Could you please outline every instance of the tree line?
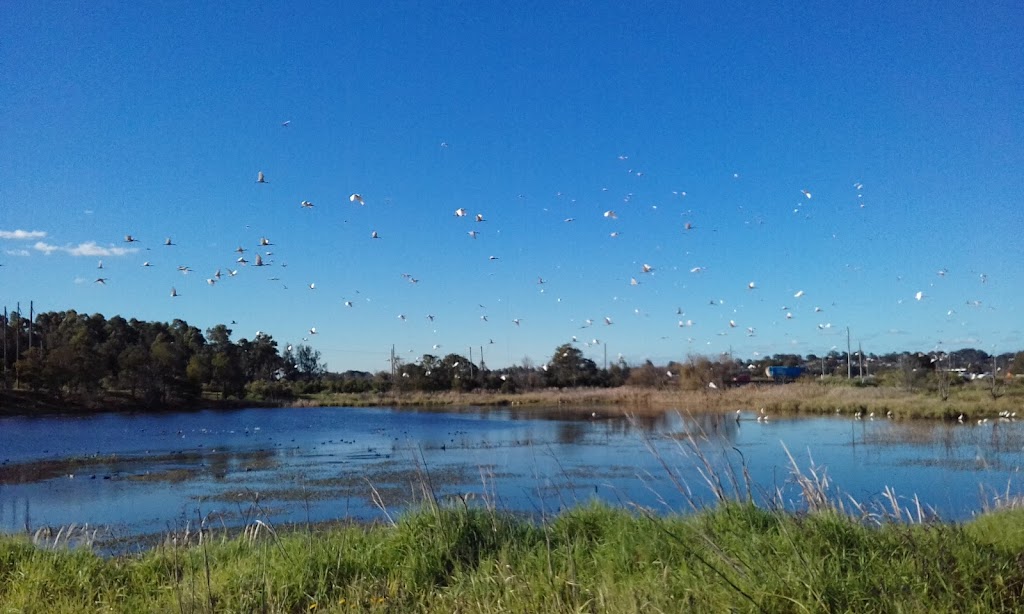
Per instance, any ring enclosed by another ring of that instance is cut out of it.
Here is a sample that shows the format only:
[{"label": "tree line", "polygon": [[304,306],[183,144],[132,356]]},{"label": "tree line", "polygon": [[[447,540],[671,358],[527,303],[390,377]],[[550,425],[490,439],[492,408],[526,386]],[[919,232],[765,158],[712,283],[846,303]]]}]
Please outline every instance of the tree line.
[{"label": "tree line", "polygon": [[3,386],[46,392],[56,398],[94,395],[105,392],[118,392],[146,405],[172,405],[197,400],[205,393],[228,397],[245,398],[248,387],[260,382],[268,383],[309,381],[321,376],[325,369],[318,352],[307,345],[287,346],[282,352],[271,335],[259,333],[252,339],[231,340],[232,331],[223,324],[202,331],[179,318],[169,323],[142,321],[115,316],[109,319],[100,314],[82,314],[70,310],[41,313],[31,322],[16,312],[3,319]]},{"label": "tree line", "polygon": [[298,395],[325,392],[356,393],[473,391],[477,390],[515,392],[552,388],[637,386],[654,388],[711,389],[765,380],[764,368],[771,365],[803,367],[807,377],[843,377],[852,372],[862,383],[866,376],[874,381],[911,388],[936,374],[965,373],[1003,377],[1011,373],[1024,374],[1024,352],[994,356],[974,348],[945,353],[906,352],[849,356],[833,351],[823,356],[780,354],[744,361],[727,356],[692,356],[660,366],[648,361],[634,366],[620,360],[602,369],[573,343],[561,344],[541,366],[527,358],[519,365],[493,370],[455,353],[439,356],[428,354],[408,363],[394,358],[390,371],[330,373],[319,352],[306,344],[280,346],[266,333],[233,341],[231,329],[221,323],[203,332],[179,318],[167,324],[68,311],[40,313],[31,321],[16,312],[2,318],[3,389],[17,388],[40,392],[56,399],[119,396],[143,406],[182,406],[203,399],[287,400]]}]

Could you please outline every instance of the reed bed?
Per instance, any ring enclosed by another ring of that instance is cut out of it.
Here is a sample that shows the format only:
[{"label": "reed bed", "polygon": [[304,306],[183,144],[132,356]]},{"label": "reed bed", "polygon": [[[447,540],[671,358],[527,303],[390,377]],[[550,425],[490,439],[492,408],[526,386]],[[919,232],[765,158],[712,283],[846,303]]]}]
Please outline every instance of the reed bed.
[{"label": "reed bed", "polygon": [[518,393],[484,392],[460,392],[385,394],[368,393],[358,394],[325,393],[296,400],[294,406],[383,406],[442,407],[447,409],[491,407],[552,407],[589,414],[596,408],[613,407],[635,414],[659,414],[668,411],[726,411],[764,409],[774,414],[840,414],[853,415],[859,412],[903,419],[926,419],[957,420],[962,414],[965,420],[999,417],[1000,412],[1019,412],[1024,420],[1024,385],[1007,386],[995,399],[984,386],[968,385],[952,389],[946,401],[928,391],[912,391],[891,387],[832,385],[811,381],[785,384],[754,384],[724,389],[684,390],[678,387],[652,388],[625,386],[614,388],[549,389]]},{"label": "reed bed", "polygon": [[989,497],[987,512],[964,524],[942,523],[915,499],[904,499],[887,488],[879,501],[859,502],[835,490],[824,471],[812,464],[802,470],[791,456],[790,486],[799,494],[754,493],[743,465],[722,467],[703,455],[698,436],[678,440],[680,453],[696,461],[717,505],[695,506],[696,513],[659,515],[629,502],[619,507],[591,503],[551,516],[525,518],[498,510],[486,496],[438,502],[424,482],[422,504],[414,510],[369,526],[275,527],[264,518],[252,518],[241,531],[229,531],[202,517],[142,554],[101,557],[88,548],[89,528],[0,539],[0,611],[5,612],[533,612],[818,612],[1007,612],[1024,610],[1024,509],[1010,491]]}]

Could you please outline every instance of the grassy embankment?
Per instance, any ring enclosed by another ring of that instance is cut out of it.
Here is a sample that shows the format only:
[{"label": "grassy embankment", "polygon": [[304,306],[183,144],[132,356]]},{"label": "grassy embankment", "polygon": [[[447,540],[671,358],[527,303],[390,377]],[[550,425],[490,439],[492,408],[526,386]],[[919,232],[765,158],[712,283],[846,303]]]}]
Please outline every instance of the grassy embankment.
[{"label": "grassy embankment", "polygon": [[1024,609],[1024,509],[991,512],[963,525],[892,522],[910,512],[895,507],[889,516],[851,517],[827,504],[799,515],[727,501],[719,507],[690,516],[658,517],[595,505],[568,511],[543,523],[532,523],[483,508],[426,506],[390,525],[279,532],[259,521],[234,538],[212,533],[168,536],[164,544],[143,554],[104,559],[83,548],[66,549],[58,537],[45,548],[21,538],[0,538],[0,611],[23,612],[636,612],[1006,612]]}]

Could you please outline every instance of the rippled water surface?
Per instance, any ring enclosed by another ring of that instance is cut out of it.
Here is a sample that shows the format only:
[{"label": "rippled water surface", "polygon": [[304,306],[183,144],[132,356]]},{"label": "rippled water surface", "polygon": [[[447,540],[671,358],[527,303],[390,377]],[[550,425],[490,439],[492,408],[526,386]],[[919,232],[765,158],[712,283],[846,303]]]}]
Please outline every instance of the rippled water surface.
[{"label": "rippled water surface", "polygon": [[261,409],[144,415],[107,414],[89,417],[0,418],[0,531],[15,532],[87,522],[112,539],[162,534],[201,521],[235,527],[258,518],[272,523],[309,522],[348,518],[370,520],[393,514],[430,493],[440,499],[466,499],[469,505],[493,504],[499,508],[541,516],[596,498],[620,504],[681,511],[712,501],[704,460],[729,490],[734,475],[743,490],[744,462],[754,496],[799,505],[786,448],[805,472],[814,466],[829,478],[845,500],[878,501],[884,487],[892,487],[908,507],[913,494],[945,519],[965,519],[998,494],[1017,494],[1024,455],[1024,430],[1018,422],[950,424],[827,417],[773,417],[761,423],[753,412],[736,415],[683,415],[673,412],[657,417],[630,418],[620,409],[568,414],[553,410],[469,409],[458,412],[349,408]]}]

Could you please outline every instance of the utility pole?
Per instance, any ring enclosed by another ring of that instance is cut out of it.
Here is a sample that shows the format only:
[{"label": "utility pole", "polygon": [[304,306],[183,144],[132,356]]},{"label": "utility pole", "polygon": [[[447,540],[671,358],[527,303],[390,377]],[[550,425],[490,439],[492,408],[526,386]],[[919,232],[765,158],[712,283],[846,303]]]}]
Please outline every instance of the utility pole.
[{"label": "utility pole", "polygon": [[859,377],[862,382],[864,378],[864,357],[861,344],[859,341],[858,345],[859,363]]},{"label": "utility pole", "polygon": [[603,348],[604,357],[603,361],[604,365],[604,369],[606,372],[608,368],[607,353],[607,345],[608,344],[604,343],[602,344]]},{"label": "utility pole", "polygon": [[30,315],[28,331],[28,348],[31,349],[32,348],[33,334],[34,308],[34,301],[30,301]]},{"label": "utility pole", "polygon": [[[15,336],[16,347],[15,358],[16,363],[20,358],[20,332],[22,316],[21,317],[20,300],[16,305],[18,316],[18,327],[14,330]],[[15,387],[16,389],[20,387],[20,379],[16,370],[15,383]]]},{"label": "utility pole", "polygon": [[3,363],[4,387],[6,390],[7,381],[6,377],[7,373],[8,351],[7,346],[8,312],[6,306],[4,306],[3,335]]},{"label": "utility pole", "polygon": [[394,344],[391,347],[389,362],[390,361],[391,368],[390,370],[392,379],[394,379],[396,375],[395,349]]},{"label": "utility pole", "polygon": [[852,357],[850,339],[850,331],[849,327],[846,327],[847,337],[847,344],[848,350],[847,357],[848,375],[848,379],[852,379]]}]

